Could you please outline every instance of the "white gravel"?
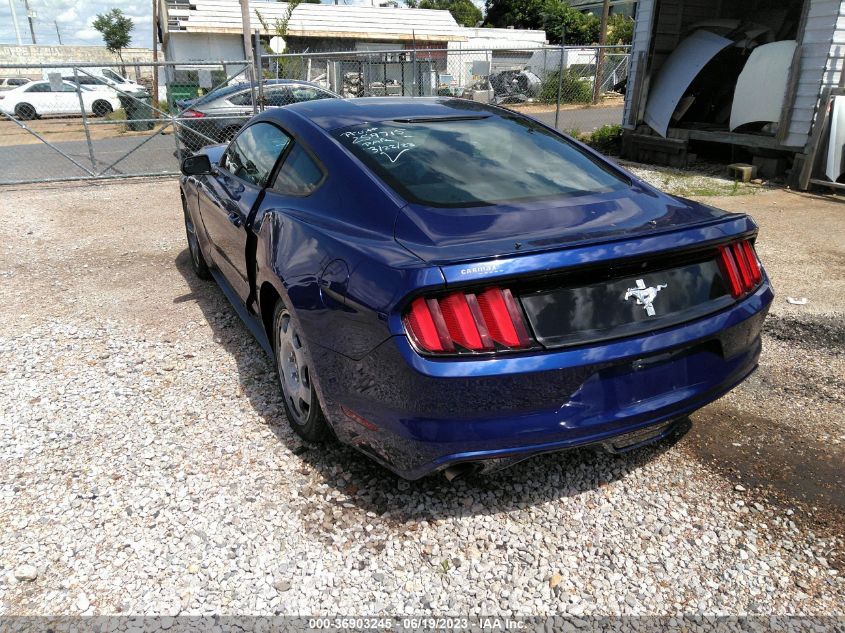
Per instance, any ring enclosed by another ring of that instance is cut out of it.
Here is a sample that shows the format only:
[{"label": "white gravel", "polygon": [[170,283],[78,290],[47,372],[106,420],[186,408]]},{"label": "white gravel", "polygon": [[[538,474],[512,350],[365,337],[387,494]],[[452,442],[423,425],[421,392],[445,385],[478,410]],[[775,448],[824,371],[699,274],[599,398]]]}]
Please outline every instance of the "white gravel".
[{"label": "white gravel", "polygon": [[769,505],[674,447],[662,446],[618,458],[583,450],[538,458],[484,479],[448,484],[438,477],[411,484],[397,479],[352,450],[336,445],[304,447],[287,428],[270,364],[213,285],[192,280],[188,271],[175,183],[157,181],[90,187],[6,191],[0,199],[0,554],[0,614],[495,614],[499,615],[592,614],[845,614],[845,580],[828,559],[843,548],[842,538],[817,536],[782,507]]}]

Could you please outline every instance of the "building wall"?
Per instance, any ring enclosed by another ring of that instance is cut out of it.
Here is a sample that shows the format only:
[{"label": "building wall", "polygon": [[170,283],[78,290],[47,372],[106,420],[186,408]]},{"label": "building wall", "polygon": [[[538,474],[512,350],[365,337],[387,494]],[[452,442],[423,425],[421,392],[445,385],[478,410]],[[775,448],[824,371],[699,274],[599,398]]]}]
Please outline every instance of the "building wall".
[{"label": "building wall", "polygon": [[784,139],[784,144],[803,147],[808,141],[817,109],[823,85],[838,85],[842,67],[842,57],[845,53],[845,2],[838,0],[812,0],[803,34],[801,72],[794,103],[788,132]]},{"label": "building wall", "polygon": [[[640,0],[637,6],[637,14],[631,52],[631,63],[629,75],[629,80],[623,115],[624,127],[628,129],[633,129],[637,126],[628,122],[632,120],[632,111],[637,105],[633,104],[632,98],[639,75],[645,72],[651,43],[651,34],[655,16],[655,8],[656,0]],[[647,83],[643,77],[643,91],[648,89]],[[637,121],[642,113],[637,112],[636,117]]]},{"label": "building wall", "polygon": [[[802,44],[802,62],[789,127],[783,141],[786,146],[803,147],[808,141],[823,85],[836,85],[840,78],[845,54],[845,0],[806,0],[810,2],[805,29],[798,39]],[[632,50],[632,66],[628,96],[625,105],[624,120],[626,129],[632,129],[634,87],[640,74],[647,70],[640,65],[641,58],[647,63],[651,54],[653,67],[658,67],[678,43],[680,35],[694,18],[699,19],[707,17],[706,12],[718,9],[721,3],[703,0],[661,0],[659,18],[654,25],[657,0],[640,0]],[[649,77],[642,77],[642,94],[647,94]],[[691,16],[690,10],[701,14]],[[636,123],[642,113],[636,115]]]},{"label": "building wall", "polygon": [[[110,53],[104,46],[79,46],[63,45],[59,46],[31,45],[0,45],[0,64],[16,64],[87,63],[101,63],[105,65],[119,65],[120,61],[117,55]],[[123,50],[123,58],[127,67],[131,67],[132,62],[152,62],[152,49],[136,48],[128,48]],[[41,78],[41,71],[3,71],[3,74],[16,74]],[[131,73],[130,68],[126,70]]]},{"label": "building wall", "polygon": [[227,61],[241,60],[245,58],[243,47],[243,39],[241,35],[216,33],[197,33],[171,32],[165,45],[167,61],[179,62],[220,60]]}]

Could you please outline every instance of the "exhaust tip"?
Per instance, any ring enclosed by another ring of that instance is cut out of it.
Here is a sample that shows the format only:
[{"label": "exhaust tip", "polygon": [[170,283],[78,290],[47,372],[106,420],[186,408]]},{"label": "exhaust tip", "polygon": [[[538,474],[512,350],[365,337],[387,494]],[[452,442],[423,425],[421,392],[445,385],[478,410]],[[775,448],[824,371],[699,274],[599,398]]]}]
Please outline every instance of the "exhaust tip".
[{"label": "exhaust tip", "polygon": [[479,465],[471,462],[465,462],[448,467],[442,472],[449,483],[465,478],[479,470]]}]

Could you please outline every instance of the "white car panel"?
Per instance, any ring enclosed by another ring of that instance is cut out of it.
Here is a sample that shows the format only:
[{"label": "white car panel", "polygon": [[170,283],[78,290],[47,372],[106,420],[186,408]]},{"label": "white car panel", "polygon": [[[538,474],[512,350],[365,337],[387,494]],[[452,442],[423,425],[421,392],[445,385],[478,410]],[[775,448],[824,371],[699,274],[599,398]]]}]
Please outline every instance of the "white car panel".
[{"label": "white car panel", "polygon": [[757,122],[778,122],[781,116],[788,83],[790,69],[797,45],[795,40],[786,40],[760,46],[752,51],[738,79],[731,112],[730,127],[732,131],[745,124]]},{"label": "white car panel", "polygon": [[673,115],[686,91],[701,71],[718,53],[735,43],[731,40],[707,31],[702,30],[695,32],[680,43],[663,65],[650,90],[644,118],[645,122],[659,134],[665,138]]}]

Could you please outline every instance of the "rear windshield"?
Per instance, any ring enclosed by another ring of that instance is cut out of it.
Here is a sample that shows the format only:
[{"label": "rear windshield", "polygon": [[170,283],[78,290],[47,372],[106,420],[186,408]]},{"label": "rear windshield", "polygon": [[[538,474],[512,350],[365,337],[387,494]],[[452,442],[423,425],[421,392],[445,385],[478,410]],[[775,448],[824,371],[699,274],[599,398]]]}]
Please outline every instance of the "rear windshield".
[{"label": "rear windshield", "polygon": [[630,183],[561,137],[528,120],[516,117],[480,116],[401,121],[388,121],[345,128],[333,132],[334,136],[398,193],[411,202],[440,207],[466,207],[608,192],[627,187]]}]

